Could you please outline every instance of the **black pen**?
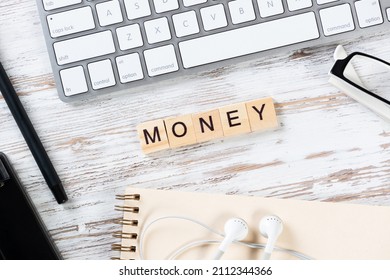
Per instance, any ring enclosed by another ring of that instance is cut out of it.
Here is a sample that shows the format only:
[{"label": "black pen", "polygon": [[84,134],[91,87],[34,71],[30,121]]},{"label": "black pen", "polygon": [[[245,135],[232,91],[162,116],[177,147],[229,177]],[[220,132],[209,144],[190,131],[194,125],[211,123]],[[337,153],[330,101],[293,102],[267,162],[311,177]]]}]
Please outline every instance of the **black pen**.
[{"label": "black pen", "polygon": [[60,179],[49,158],[35,130],[12,85],[3,67],[0,62],[0,91],[10,110],[26,142],[42,174],[49,187],[58,203],[60,204],[66,202],[68,199]]}]

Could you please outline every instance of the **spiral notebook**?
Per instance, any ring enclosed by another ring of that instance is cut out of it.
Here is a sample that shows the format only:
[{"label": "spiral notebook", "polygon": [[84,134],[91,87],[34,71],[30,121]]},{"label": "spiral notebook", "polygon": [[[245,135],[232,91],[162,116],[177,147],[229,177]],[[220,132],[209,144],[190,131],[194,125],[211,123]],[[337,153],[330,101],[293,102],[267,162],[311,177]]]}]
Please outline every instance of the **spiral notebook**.
[{"label": "spiral notebook", "polygon": [[[147,225],[159,218],[166,216],[183,216],[192,218],[201,222],[222,233],[224,224],[230,217],[240,217],[248,223],[250,230],[249,234],[245,240],[258,243],[265,243],[266,239],[259,234],[258,226],[261,218],[266,215],[273,214],[278,216],[283,220],[284,230],[277,242],[278,247],[297,251],[315,259],[390,259],[390,207],[324,202],[302,201],[297,200],[265,198],[251,196],[185,192],[132,188],[128,188],[123,195],[116,196],[124,204],[116,207],[123,212],[123,218],[119,222],[124,225],[122,231],[115,234],[116,237],[121,238],[121,242],[113,245],[113,249],[120,251],[120,259],[140,259],[140,234]],[[201,240],[221,240],[222,238],[198,225],[185,220],[171,219],[164,219],[151,224],[143,238],[143,254],[145,259],[165,259],[173,252],[187,244]],[[232,244],[222,259],[260,259],[261,250],[248,248],[237,244]],[[218,244],[211,244],[192,248],[179,255],[177,259],[210,259],[217,248]],[[270,259],[295,259],[290,255],[284,252],[276,251]]]}]

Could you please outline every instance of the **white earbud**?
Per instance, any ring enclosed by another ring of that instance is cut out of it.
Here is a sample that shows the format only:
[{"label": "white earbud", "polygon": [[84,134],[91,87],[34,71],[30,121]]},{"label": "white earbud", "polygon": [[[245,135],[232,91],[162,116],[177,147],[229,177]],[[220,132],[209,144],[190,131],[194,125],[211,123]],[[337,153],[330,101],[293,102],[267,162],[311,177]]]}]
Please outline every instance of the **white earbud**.
[{"label": "white earbud", "polygon": [[262,257],[263,260],[271,259],[270,258],[276,242],[280,234],[282,233],[283,229],[283,225],[282,221],[279,217],[272,215],[268,216],[266,216],[261,219],[259,226],[260,233],[265,237],[268,238]]},{"label": "white earbud", "polygon": [[247,223],[243,220],[239,218],[230,218],[225,224],[224,229],[225,233],[225,237],[221,243],[217,251],[214,256],[214,259],[220,259],[225,252],[226,252],[227,248],[232,242],[237,241],[243,240],[247,235],[248,233],[248,227]]}]

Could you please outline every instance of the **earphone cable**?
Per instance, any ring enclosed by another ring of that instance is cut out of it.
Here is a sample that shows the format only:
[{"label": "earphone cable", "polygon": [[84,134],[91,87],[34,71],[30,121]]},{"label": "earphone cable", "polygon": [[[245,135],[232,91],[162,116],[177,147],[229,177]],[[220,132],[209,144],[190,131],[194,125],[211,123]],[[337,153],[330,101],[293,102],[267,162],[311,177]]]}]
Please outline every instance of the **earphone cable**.
[{"label": "earphone cable", "polygon": [[[221,233],[201,222],[191,218],[182,216],[163,216],[152,221],[144,227],[140,235],[139,243],[140,255],[140,260],[144,259],[143,249],[144,247],[143,243],[144,237],[148,229],[154,224],[159,221],[167,219],[177,219],[189,221],[194,223],[219,236],[224,237],[224,234]],[[207,244],[220,244],[222,240],[201,240],[197,241],[191,242],[181,247],[170,254],[167,259],[170,260],[174,260],[178,256],[188,250],[195,247],[201,246]],[[289,254],[302,260],[312,260],[312,258],[302,253],[293,250],[276,247],[275,246],[275,250]],[[255,249],[264,249],[265,245],[263,244],[250,242],[240,241],[236,241],[233,243]]]},{"label": "earphone cable", "polygon": [[[208,244],[220,244],[222,240],[198,240],[200,241],[195,241],[187,244],[178,249],[170,254],[167,259],[170,260],[174,260],[180,255],[189,249]],[[314,259],[302,253],[293,250],[277,247],[276,246],[273,250],[286,253],[291,255],[302,260],[312,260]],[[234,243],[254,249],[264,249],[266,245],[258,243],[245,242],[239,241],[241,242],[234,242]]]},{"label": "earphone cable", "polygon": [[148,229],[154,224],[159,221],[169,219],[177,219],[182,220],[189,221],[198,225],[219,236],[224,237],[224,234],[221,233],[201,222],[191,218],[182,216],[162,216],[164,217],[157,218],[145,226],[140,235],[139,244],[140,255],[140,259],[143,260],[144,259],[143,250],[144,245],[143,243],[144,237]]}]

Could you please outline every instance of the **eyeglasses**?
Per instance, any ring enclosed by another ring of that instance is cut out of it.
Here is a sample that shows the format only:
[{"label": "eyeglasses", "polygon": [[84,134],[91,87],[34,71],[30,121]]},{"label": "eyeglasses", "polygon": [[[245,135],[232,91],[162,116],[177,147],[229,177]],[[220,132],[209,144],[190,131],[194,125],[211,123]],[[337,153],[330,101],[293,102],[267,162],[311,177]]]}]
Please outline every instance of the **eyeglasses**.
[{"label": "eyeglasses", "polygon": [[[330,82],[353,98],[389,120],[390,120],[390,63],[370,55],[358,52],[355,52],[349,55],[344,58],[340,53],[340,49],[336,49],[335,53],[336,61],[329,74],[331,77]],[[338,48],[342,48],[340,45]]]}]

